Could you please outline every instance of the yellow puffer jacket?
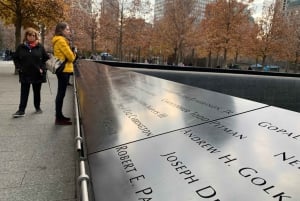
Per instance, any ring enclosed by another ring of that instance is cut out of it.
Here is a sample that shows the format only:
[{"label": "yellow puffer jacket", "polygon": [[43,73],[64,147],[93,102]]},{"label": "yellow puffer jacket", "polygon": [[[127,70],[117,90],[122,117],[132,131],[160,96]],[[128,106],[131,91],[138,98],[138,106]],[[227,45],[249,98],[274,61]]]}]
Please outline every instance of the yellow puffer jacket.
[{"label": "yellow puffer jacket", "polygon": [[73,63],[75,60],[76,56],[71,49],[68,41],[65,37],[61,36],[54,36],[52,40],[53,48],[53,52],[54,56],[61,60],[61,61],[65,61],[67,58],[67,61],[63,72],[68,73],[73,73]]}]

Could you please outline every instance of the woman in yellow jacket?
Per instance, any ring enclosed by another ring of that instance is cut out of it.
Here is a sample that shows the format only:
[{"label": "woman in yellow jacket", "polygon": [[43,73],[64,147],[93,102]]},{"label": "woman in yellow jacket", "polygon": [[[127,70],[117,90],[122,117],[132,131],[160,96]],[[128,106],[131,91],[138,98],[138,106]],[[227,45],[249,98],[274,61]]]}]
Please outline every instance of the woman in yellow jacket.
[{"label": "woman in yellow jacket", "polygon": [[57,93],[55,103],[56,116],[55,123],[57,125],[72,125],[72,123],[71,118],[65,117],[62,112],[63,102],[65,95],[68,83],[69,83],[69,77],[73,72],[73,63],[75,60],[76,56],[74,52],[72,51],[69,43],[70,39],[71,33],[70,29],[67,23],[61,22],[56,25],[55,34],[52,40],[53,46],[53,50],[54,56],[58,58],[62,61],[66,62],[64,70],[61,72],[57,73],[58,85]]}]

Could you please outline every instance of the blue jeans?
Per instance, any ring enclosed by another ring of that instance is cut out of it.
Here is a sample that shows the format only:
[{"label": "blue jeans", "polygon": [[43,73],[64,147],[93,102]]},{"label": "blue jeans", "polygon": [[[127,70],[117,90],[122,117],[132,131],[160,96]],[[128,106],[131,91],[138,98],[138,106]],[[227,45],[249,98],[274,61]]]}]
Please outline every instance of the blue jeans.
[{"label": "blue jeans", "polygon": [[65,73],[61,72],[56,74],[58,81],[58,86],[56,98],[55,102],[56,106],[55,108],[56,110],[56,118],[62,118],[64,117],[62,112],[63,102],[66,92],[67,87],[69,80],[69,76],[71,76],[67,73]]}]

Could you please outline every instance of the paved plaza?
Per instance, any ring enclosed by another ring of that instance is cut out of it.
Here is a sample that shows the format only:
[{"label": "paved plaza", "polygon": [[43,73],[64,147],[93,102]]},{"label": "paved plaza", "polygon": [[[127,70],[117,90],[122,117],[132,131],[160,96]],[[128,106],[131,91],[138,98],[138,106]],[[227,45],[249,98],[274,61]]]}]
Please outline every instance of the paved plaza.
[{"label": "paved plaza", "polygon": [[[55,75],[49,73],[50,88],[47,82],[42,85],[41,99],[41,104],[42,114],[35,114],[35,110],[33,104],[33,93],[31,88],[25,117],[17,118],[13,118],[12,114],[16,112],[18,108],[20,92],[20,85],[18,81],[18,76],[14,74],[14,67],[12,61],[0,61],[0,176],[1,180],[0,187],[0,201],[76,201],[76,159],[74,137],[74,126],[58,126],[54,125],[55,115],[55,108],[54,103],[56,92],[57,82]],[[67,91],[64,108],[65,115],[73,117],[73,87],[69,86]]]}]

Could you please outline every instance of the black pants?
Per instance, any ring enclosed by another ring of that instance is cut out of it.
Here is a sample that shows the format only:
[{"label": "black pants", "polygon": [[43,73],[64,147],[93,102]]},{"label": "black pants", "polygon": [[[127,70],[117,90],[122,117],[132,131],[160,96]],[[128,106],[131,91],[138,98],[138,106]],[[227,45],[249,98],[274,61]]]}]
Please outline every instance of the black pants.
[{"label": "black pants", "polygon": [[27,105],[30,89],[30,85],[32,85],[34,98],[34,106],[36,109],[40,109],[41,95],[40,97],[41,88],[41,84],[43,83],[32,83],[34,84],[26,83],[21,83],[21,91],[20,100],[19,111],[21,111],[25,112],[26,107]]},{"label": "black pants", "polygon": [[65,97],[67,87],[69,80],[69,76],[71,76],[67,73],[57,73],[58,85],[57,93],[55,102],[56,106],[56,118],[62,118],[63,116],[62,110],[64,97]]}]

